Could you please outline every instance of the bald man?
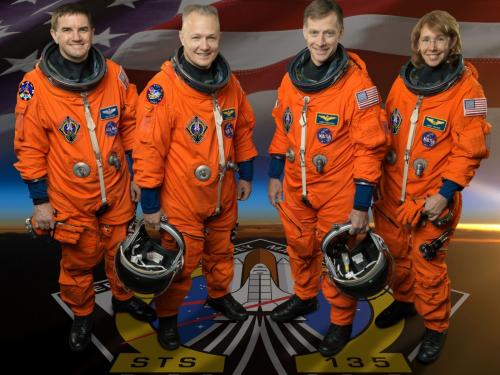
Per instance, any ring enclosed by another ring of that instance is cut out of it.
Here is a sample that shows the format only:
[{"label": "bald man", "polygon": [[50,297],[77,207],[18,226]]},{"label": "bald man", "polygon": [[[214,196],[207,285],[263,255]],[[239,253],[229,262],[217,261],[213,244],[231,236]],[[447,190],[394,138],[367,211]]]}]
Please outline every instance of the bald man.
[{"label": "bald man", "polygon": [[[178,309],[191,287],[191,274],[201,261],[203,273],[207,280],[208,305],[232,320],[243,321],[249,316],[243,306],[232,297],[229,287],[233,277],[233,245],[230,239],[237,220],[237,199],[246,200],[250,196],[253,171],[253,159],[258,155],[252,139],[255,120],[252,109],[238,81],[232,73],[228,64],[219,51],[220,30],[217,10],[211,6],[191,5],[184,8],[182,29],[180,33],[181,46],[172,59],[163,64],[160,72],[153,77],[139,97],[137,121],[138,127],[134,149],[134,164],[135,180],[142,192],[141,203],[146,225],[153,229],[159,229],[160,218],[163,214],[183,235],[186,243],[183,271],[179,272],[168,289],[155,300],[159,318],[158,341],[163,348],[174,351],[180,344],[177,322]],[[169,248],[168,238],[162,238],[162,246]]]}]

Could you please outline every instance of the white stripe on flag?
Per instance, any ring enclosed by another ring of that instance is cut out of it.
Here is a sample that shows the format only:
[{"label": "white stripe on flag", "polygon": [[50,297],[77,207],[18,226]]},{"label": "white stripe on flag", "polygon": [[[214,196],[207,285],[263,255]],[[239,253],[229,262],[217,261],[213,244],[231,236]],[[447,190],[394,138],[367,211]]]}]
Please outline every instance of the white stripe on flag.
[{"label": "white stripe on flag", "polygon": [[[253,69],[279,62],[292,56],[306,46],[302,34],[302,28],[296,30],[236,32],[223,31],[221,39],[221,52],[229,62],[233,70]],[[382,15],[359,15],[345,18],[345,31],[340,43],[350,49],[357,49],[403,56],[410,55],[409,36],[410,32],[417,20],[413,18]],[[163,62],[170,57],[180,44],[177,30],[165,29],[140,32],[133,35],[123,43],[116,51],[112,59],[128,69],[147,70],[157,71]],[[464,58],[500,58],[500,52],[496,35],[500,35],[500,23],[460,23]],[[260,25],[258,19],[255,25]],[[373,39],[373,35],[380,36]]]},{"label": "white stripe on flag", "polygon": [[369,107],[379,102],[379,96],[377,88],[374,86],[371,87],[365,90],[360,91],[355,94],[356,101],[359,109],[361,110]]},{"label": "white stripe on flag", "polygon": [[471,116],[486,115],[487,111],[487,103],[486,98],[475,98],[471,99],[464,99],[463,103],[464,109],[464,116]]}]

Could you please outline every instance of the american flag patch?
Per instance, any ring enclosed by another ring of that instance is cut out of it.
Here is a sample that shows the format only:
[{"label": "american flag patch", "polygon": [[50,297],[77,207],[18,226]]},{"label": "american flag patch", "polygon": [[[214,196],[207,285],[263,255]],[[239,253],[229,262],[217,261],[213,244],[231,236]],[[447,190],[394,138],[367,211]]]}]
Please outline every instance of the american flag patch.
[{"label": "american flag patch", "polygon": [[375,104],[379,103],[379,95],[376,86],[375,86],[370,87],[370,88],[360,91],[355,94],[356,97],[356,101],[359,109],[362,110],[371,106]]},{"label": "american flag patch", "polygon": [[119,76],[118,75],[119,80],[125,88],[126,89],[128,89],[129,84],[129,80],[123,68],[124,67],[120,67],[120,71]]},{"label": "american flag patch", "polygon": [[472,99],[464,99],[463,103],[464,111],[464,116],[475,116],[486,115],[487,113],[487,102],[486,98],[476,98]]}]

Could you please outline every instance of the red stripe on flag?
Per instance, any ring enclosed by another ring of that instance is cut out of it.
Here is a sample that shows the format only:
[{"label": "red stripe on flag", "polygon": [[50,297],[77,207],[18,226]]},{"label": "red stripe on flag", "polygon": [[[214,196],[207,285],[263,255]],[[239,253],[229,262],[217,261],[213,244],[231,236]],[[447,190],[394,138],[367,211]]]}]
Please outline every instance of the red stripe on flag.
[{"label": "red stripe on flag", "polygon": [[[385,54],[367,51],[362,51],[354,50],[366,63],[368,71],[381,96],[383,101],[387,96],[391,86],[398,74],[401,67],[408,59],[408,57]],[[287,64],[289,59],[277,63],[256,69],[235,72],[243,87],[247,94],[251,94],[255,92],[269,90],[274,90],[278,88],[285,73]],[[500,73],[500,59],[467,59],[472,62],[479,72],[479,81],[482,85],[490,107],[500,108],[500,104]],[[137,85],[140,92],[156,72],[152,71],[127,69],[127,73],[131,81]]]},{"label": "red stripe on flag", "polygon": [[[218,9],[221,27],[222,31],[273,31],[301,29],[303,25],[303,13],[310,0],[290,0],[286,2],[275,0],[260,1],[236,0],[229,0],[211,3]],[[436,9],[436,2],[432,0],[420,0],[417,7],[413,2],[397,0],[381,0],[377,1],[355,0],[340,0],[339,3],[343,9],[345,17],[374,14],[415,18],[415,22],[426,13]],[[454,0],[440,0],[438,8],[447,10],[460,22],[500,22],[500,2],[493,0],[485,0],[465,6],[461,2]],[[178,15],[167,21],[150,28],[153,30],[160,29],[180,29],[182,16]]]}]

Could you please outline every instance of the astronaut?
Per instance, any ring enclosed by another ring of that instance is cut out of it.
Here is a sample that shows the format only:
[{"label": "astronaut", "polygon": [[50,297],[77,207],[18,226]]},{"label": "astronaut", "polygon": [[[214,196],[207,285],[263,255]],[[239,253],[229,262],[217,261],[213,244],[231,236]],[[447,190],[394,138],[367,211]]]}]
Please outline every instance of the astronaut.
[{"label": "astronaut", "polygon": [[[276,321],[285,322],[318,309],[317,296],[320,289],[322,266],[321,240],[334,224],[351,223],[350,234],[366,232],[368,224],[368,213],[374,188],[380,177],[381,165],[388,139],[378,91],[369,77],[364,63],[356,54],[347,51],[339,42],[343,29],[343,11],[336,2],[328,0],[315,0],[305,8],[303,33],[307,46],[292,61],[278,91],[278,98],[273,112],[276,128],[269,150],[271,157],[268,194],[271,203],[277,207],[285,230],[295,291],[291,299],[275,308],[270,317]],[[331,304],[330,327],[319,347],[320,353],[325,356],[335,355],[344,347],[350,338],[357,299],[338,291],[326,276],[322,279],[323,294]],[[280,179],[284,171],[283,184]]]},{"label": "astronaut", "polygon": [[140,193],[139,189],[131,183],[131,177],[126,165],[126,153],[131,152],[134,138],[136,90],[120,66],[106,59],[92,44],[94,29],[89,11],[79,4],[67,4],[56,9],[52,15],[50,31],[54,41],[46,46],[36,67],[25,75],[20,85],[16,108],[16,121],[14,147],[18,159],[15,166],[28,186],[34,206],[32,221],[35,230],[50,231],[51,235],[61,243],[62,255],[59,280],[62,299],[69,305],[75,316],[70,332],[69,345],[73,351],[83,351],[90,342],[93,325],[94,295],[92,272],[104,256],[106,273],[111,286],[113,308],[115,312],[127,312],[137,319],[150,322],[155,319],[154,310],[120,285],[114,273],[114,255],[119,244],[126,236],[127,224],[134,217],[135,205]]},{"label": "astronaut", "polygon": [[[159,229],[162,214],[182,233],[185,241],[184,266],[166,291],[155,299],[157,313],[159,317],[158,341],[163,348],[173,350],[180,345],[177,323],[178,309],[191,287],[191,274],[201,261],[203,272],[207,280],[208,305],[233,320],[240,321],[247,319],[248,314],[244,307],[232,297],[229,287],[233,277],[233,245],[230,238],[237,219],[237,199],[245,200],[250,196],[253,171],[253,160],[258,154],[252,139],[255,120],[252,109],[240,85],[223,56],[219,52],[220,27],[216,8],[211,6],[191,5],[184,8],[182,29],[179,34],[182,45],[172,58],[163,64],[160,72],[153,77],[139,97],[137,121],[138,127],[137,138],[134,148],[134,164],[135,178],[142,191],[141,203],[145,224],[152,229]],[[164,233],[162,243],[165,248],[169,248],[168,239]],[[238,170],[239,180],[234,179]]]},{"label": "astronaut", "polygon": [[472,64],[463,60],[458,22],[448,13],[443,11],[434,11],[425,15],[417,22],[411,34],[411,60],[403,66],[389,93],[386,104],[386,109],[391,129],[391,146],[384,163],[383,177],[380,184],[379,200],[375,204],[374,215],[376,230],[384,238],[395,260],[395,275],[392,288],[395,301],[376,318],[375,323],[382,328],[390,327],[401,320],[418,312],[423,318],[426,329],[417,358],[421,363],[430,363],[438,358],[445,341],[450,317],[450,285],[446,262],[446,250],[460,217],[462,200],[461,190],[470,183],[482,159],[488,156],[486,137],[492,127],[485,119],[487,107],[485,95],[478,81],[478,72]]}]

